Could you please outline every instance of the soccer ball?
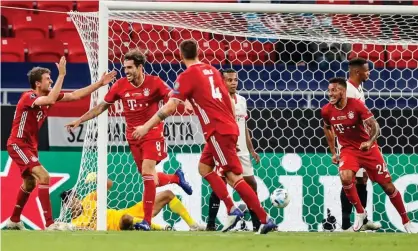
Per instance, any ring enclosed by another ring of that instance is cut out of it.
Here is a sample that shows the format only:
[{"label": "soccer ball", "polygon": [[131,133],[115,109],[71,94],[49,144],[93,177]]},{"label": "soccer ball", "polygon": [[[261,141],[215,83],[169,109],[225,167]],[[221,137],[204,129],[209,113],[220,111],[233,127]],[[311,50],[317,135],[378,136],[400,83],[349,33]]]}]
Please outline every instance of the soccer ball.
[{"label": "soccer ball", "polygon": [[284,208],[288,205],[290,201],[290,197],[286,189],[278,188],[274,190],[270,197],[271,202],[274,207],[280,208]]}]

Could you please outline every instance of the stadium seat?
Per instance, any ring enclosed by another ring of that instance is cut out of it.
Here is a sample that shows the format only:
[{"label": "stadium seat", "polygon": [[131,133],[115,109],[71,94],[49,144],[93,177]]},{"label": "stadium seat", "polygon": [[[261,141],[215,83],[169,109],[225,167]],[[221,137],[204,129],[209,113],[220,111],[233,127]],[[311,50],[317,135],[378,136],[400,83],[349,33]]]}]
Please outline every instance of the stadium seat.
[{"label": "stadium seat", "polygon": [[39,17],[35,15],[29,15],[25,16],[18,16],[13,18],[12,25],[14,36],[19,38],[26,39],[40,39],[49,37],[49,26],[47,22],[44,18]]},{"label": "stadium seat", "polygon": [[123,55],[131,49],[136,47],[133,43],[132,41],[126,41],[115,39],[113,40],[109,40],[109,46],[108,44],[109,52],[109,56],[108,54],[109,60],[109,61],[114,62],[122,62],[123,56]]},{"label": "stadium seat", "polygon": [[75,38],[79,38],[79,35],[70,17],[64,16],[54,16],[54,18],[52,24],[53,37],[66,43],[75,39]]},{"label": "stadium seat", "polygon": [[82,12],[97,12],[99,8],[99,1],[77,1],[77,6],[76,4],[77,11]]},{"label": "stadium seat", "polygon": [[33,9],[36,3],[35,1],[1,1],[1,6],[15,7],[20,8],[29,9]]},{"label": "stadium seat", "polygon": [[224,63],[226,59],[225,46],[223,43],[216,40],[212,40],[206,41],[200,40],[198,41],[199,47],[199,56],[202,62],[212,64],[222,64]]},{"label": "stadium seat", "polygon": [[141,41],[145,43],[148,41],[156,41],[161,40],[165,41],[169,39],[170,36],[168,31],[163,27],[162,26],[154,25],[141,24],[135,23],[137,24],[132,24],[132,39],[134,42],[139,41]]},{"label": "stadium seat", "polygon": [[110,21],[109,24],[109,36],[110,38],[115,40],[130,41],[130,24],[126,22],[120,21]]},{"label": "stadium seat", "polygon": [[64,46],[62,42],[58,40],[50,39],[38,39],[36,40],[31,40],[27,41],[28,51],[28,58],[29,62],[59,62],[60,57],[64,55]]},{"label": "stadium seat", "polygon": [[375,67],[379,68],[384,67],[385,63],[384,51],[384,47],[382,45],[368,44],[353,44],[351,54],[350,52],[349,59],[351,59],[357,57],[361,57],[369,60],[373,62]]},{"label": "stadium seat", "polygon": [[355,15],[335,14],[332,20],[334,27],[340,30],[340,32],[344,33],[351,36],[366,37],[376,37],[381,35],[381,20],[379,16],[364,16],[360,17]]},{"label": "stadium seat", "polygon": [[24,43],[21,39],[15,38],[2,38],[1,41],[1,61],[4,62],[24,62],[25,60],[25,47]]},{"label": "stadium seat", "polygon": [[67,58],[68,62],[73,63],[85,63],[89,60],[87,60],[87,56],[82,43],[81,39],[75,39],[71,41],[68,41],[67,49],[68,51]]},{"label": "stadium seat", "polygon": [[37,4],[37,8],[40,10],[47,10],[63,12],[67,12],[72,11],[74,6],[73,7],[74,2],[72,1],[38,1]]},{"label": "stadium seat", "polygon": [[228,58],[232,64],[242,64],[246,65],[257,64],[255,65],[264,64],[273,64],[273,59],[272,57],[274,49],[274,45],[271,43],[263,43],[256,41],[252,42],[248,41],[233,41],[229,43]]},{"label": "stadium seat", "polygon": [[210,34],[208,33],[194,30],[180,29],[173,29],[170,33],[171,37],[176,41],[180,40],[193,39],[197,41],[204,40],[202,41],[206,41],[210,39]]},{"label": "stadium seat", "polygon": [[144,51],[147,57],[147,61],[151,63],[179,63],[180,58],[179,57],[179,52],[177,48],[176,49],[176,44],[173,40],[161,41],[163,40],[159,40],[155,42],[153,41],[148,41],[148,42],[138,46],[145,49],[144,50]]},{"label": "stadium seat", "polygon": [[410,68],[414,69],[418,68],[418,46],[416,45],[404,45],[406,46],[398,45],[390,45],[386,47],[389,55],[388,67],[391,68]]}]

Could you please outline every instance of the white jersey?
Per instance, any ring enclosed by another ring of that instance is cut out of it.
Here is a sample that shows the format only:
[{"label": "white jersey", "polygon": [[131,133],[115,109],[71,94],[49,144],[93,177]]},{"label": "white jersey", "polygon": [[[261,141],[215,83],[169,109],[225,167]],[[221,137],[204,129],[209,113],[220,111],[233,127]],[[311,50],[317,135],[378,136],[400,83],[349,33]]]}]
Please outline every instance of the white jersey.
[{"label": "white jersey", "polygon": [[238,156],[246,155],[250,154],[249,153],[246,142],[246,119],[248,118],[247,109],[246,99],[243,97],[237,94],[235,94],[235,110],[236,120],[239,128],[238,147],[241,150],[238,152]]},{"label": "white jersey", "polygon": [[361,100],[364,104],[365,102],[365,98],[363,90],[362,85],[359,85],[357,89],[350,81],[347,81],[347,93],[346,91],[347,97],[351,98],[355,98]]}]

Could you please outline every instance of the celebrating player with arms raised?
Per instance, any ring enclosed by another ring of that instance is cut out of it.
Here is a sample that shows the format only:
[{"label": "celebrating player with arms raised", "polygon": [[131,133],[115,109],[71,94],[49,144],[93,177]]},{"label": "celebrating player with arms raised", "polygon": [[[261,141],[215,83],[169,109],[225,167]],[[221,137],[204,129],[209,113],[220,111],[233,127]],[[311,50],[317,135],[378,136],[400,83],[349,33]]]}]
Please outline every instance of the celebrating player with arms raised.
[{"label": "celebrating player with arms raised", "polygon": [[103,102],[93,108],[77,120],[67,125],[69,129],[77,127],[82,123],[96,117],[106,110],[116,101],[120,99],[122,100],[125,119],[127,124],[126,135],[132,154],[139,171],[142,175],[144,183],[144,192],[143,197],[145,214],[144,219],[143,230],[150,230],[149,226],[152,218],[152,211],[156,194],[156,186],[163,186],[171,183],[175,183],[182,187],[185,192],[190,195],[192,194],[192,188],[186,181],[183,173],[181,169],[177,170],[175,175],[170,175],[162,173],[156,173],[155,166],[162,160],[167,157],[165,142],[163,135],[163,123],[155,124],[148,135],[140,140],[136,140],[132,136],[135,127],[142,125],[158,111],[160,102],[167,98],[172,90],[159,77],[145,74],[143,68],[145,61],[145,56],[137,50],[133,50],[124,55],[124,68],[126,77],[120,79],[114,83],[105,97]]},{"label": "celebrating player with arms raised", "polygon": [[147,122],[143,126],[137,127],[134,133],[135,137],[145,137],[152,128],[174,112],[179,104],[187,99],[191,100],[191,102],[198,117],[204,133],[205,138],[207,142],[202,153],[199,165],[199,172],[208,182],[219,198],[225,202],[229,216],[224,231],[232,229],[243,215],[241,211],[235,207],[233,202],[227,191],[226,185],[218,174],[214,171],[215,161],[218,162],[230,185],[237,191],[248,207],[256,213],[262,224],[259,233],[265,234],[277,227],[268,216],[262,207],[256,194],[252,189],[243,179],[242,174],[243,170],[237,154],[236,146],[239,133],[238,127],[234,117],[234,105],[223,82],[219,71],[207,64],[201,63],[198,58],[198,47],[196,42],[192,40],[186,40],[181,43],[180,48],[181,56],[187,68],[187,70],[180,74],[177,79],[174,89],[173,95],[167,103]]},{"label": "celebrating player with arms raised", "polygon": [[20,169],[23,180],[11,218],[8,221],[6,227],[10,229],[26,229],[20,220],[20,216],[27,201],[37,182],[39,183],[38,190],[39,196],[39,200],[43,210],[45,221],[45,227],[50,230],[62,230],[62,228],[53,222],[49,190],[50,181],[48,172],[41,164],[38,159],[38,132],[47,116],[49,108],[57,101],[71,101],[78,100],[90,94],[102,86],[107,84],[113,79],[116,74],[115,72],[108,73],[103,75],[99,82],[96,83],[70,93],[60,93],[66,72],[66,60],[63,56],[57,65],[59,74],[58,78],[53,88],[50,88],[53,82],[50,76],[50,70],[45,68],[37,67],[33,68],[28,74],[29,80],[32,90],[23,93],[17,105],[15,115],[12,126],[12,131],[7,143],[7,149],[10,156]]},{"label": "celebrating player with arms raised", "polygon": [[[401,195],[394,185],[376,141],[379,134],[379,126],[373,115],[362,102],[356,99],[346,97],[347,83],[344,78],[333,78],[329,80],[329,92],[330,102],[322,108],[321,112],[324,122],[324,132],[333,155],[335,155],[334,135],[334,131],[341,146],[339,166],[340,176],[344,191],[348,199],[354,206],[356,210],[355,221],[353,227],[353,231],[359,231],[363,225],[367,214],[359,198],[356,187],[353,182],[356,173],[360,167],[365,168],[371,180],[378,183],[389,197],[392,203],[400,215],[405,228],[406,232],[410,233],[415,232],[406,212]],[[365,126],[370,129],[370,135],[365,131]]]},{"label": "celebrating player with arms raised", "polygon": [[[250,154],[255,159],[256,163],[260,163],[260,157],[255,151],[251,140],[251,136],[247,127],[246,121],[248,117],[246,99],[237,93],[238,79],[238,73],[232,69],[227,69],[222,72],[223,78],[229,92],[231,98],[235,104],[235,117],[239,127],[238,148],[238,156],[243,168],[243,179],[249,184],[253,190],[257,193],[257,183],[254,176],[254,170],[250,158]],[[215,223],[216,217],[219,207],[219,199],[213,191],[209,201],[209,212],[207,229],[211,231],[215,231]],[[260,224],[256,214],[251,210],[249,210],[251,217],[254,231],[258,231]]]}]

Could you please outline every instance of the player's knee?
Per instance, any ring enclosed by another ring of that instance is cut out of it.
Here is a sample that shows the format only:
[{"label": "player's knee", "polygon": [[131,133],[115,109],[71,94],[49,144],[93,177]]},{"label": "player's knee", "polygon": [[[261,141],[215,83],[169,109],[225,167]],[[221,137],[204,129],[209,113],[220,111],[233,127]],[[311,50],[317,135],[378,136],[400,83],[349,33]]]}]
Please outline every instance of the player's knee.
[{"label": "player's knee", "polygon": [[164,199],[168,201],[170,201],[175,198],[175,194],[171,191],[169,190],[165,190],[167,191],[163,191],[162,194]]},{"label": "player's knee", "polygon": [[391,182],[387,183],[380,184],[380,185],[384,191],[387,195],[392,195],[395,191],[396,189],[393,183]]},{"label": "player's knee", "polygon": [[44,184],[50,184],[50,176],[47,170],[42,166],[37,166],[32,169],[32,173],[36,176],[39,182],[39,183]]},{"label": "player's knee", "polygon": [[340,178],[343,185],[348,185],[352,184],[354,180],[354,176],[352,171],[348,170],[345,170],[340,172]]},{"label": "player's knee", "polygon": [[133,228],[133,217],[127,214],[126,214],[122,216],[120,222],[120,229],[123,230],[132,230]]},{"label": "player's knee", "polygon": [[29,176],[24,178],[23,186],[22,186],[24,190],[28,192],[32,192],[36,186],[36,179],[31,176]]},{"label": "player's knee", "polygon": [[213,167],[211,167],[205,164],[200,162],[198,167],[200,175],[203,177],[207,175],[208,174],[213,171]]}]

